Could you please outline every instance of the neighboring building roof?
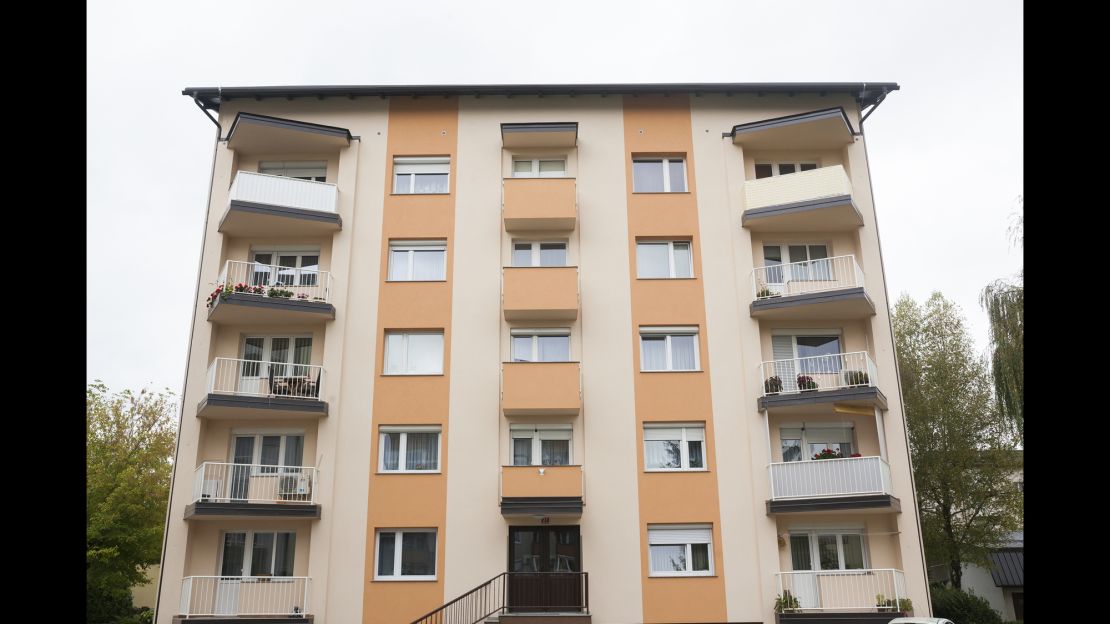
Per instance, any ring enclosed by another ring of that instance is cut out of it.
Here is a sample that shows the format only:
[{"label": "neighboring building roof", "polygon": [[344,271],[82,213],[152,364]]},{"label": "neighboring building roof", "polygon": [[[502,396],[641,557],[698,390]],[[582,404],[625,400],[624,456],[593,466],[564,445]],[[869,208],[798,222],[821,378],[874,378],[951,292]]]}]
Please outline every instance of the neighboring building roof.
[{"label": "neighboring building roof", "polygon": [[1023,587],[1023,548],[1010,549],[989,553],[988,557],[991,564],[991,572],[994,583],[999,587]]},{"label": "neighboring building roof", "polygon": [[861,108],[878,104],[887,94],[900,88],[897,83],[886,82],[834,83],[671,83],[603,84],[515,85],[338,85],[231,87],[192,87],[183,89],[182,94],[194,98],[206,109],[217,110],[223,102],[239,99],[314,97],[321,99],[328,97],[386,96],[513,95],[603,95],[683,93],[701,94],[705,93],[732,94],[743,93],[762,94],[850,94],[858,100]]}]

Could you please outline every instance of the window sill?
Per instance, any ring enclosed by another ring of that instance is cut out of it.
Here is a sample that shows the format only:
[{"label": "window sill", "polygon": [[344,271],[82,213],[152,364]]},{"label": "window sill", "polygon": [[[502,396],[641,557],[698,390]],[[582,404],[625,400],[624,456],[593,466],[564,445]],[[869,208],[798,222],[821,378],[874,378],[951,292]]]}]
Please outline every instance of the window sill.
[{"label": "window sill", "polygon": [[668,277],[667,278],[659,277],[641,277],[637,276],[636,280],[653,281],[688,281],[697,280],[697,277],[676,277],[672,278]]},{"label": "window sill", "polygon": [[390,280],[388,279],[384,281],[387,283],[444,283],[448,281],[446,279],[430,280]]},{"label": "window sill", "polygon": [[451,194],[449,191],[445,193],[390,193],[391,196],[447,196]]},{"label": "window sill", "polygon": [[702,369],[694,369],[692,370],[641,370],[638,372],[645,373],[701,373],[705,371]]},{"label": "window sill", "polygon": [[649,578],[667,579],[680,578],[691,578],[695,579],[700,578],[716,578],[717,574],[698,574],[694,573],[684,574],[669,574],[649,573]]},{"label": "window sill", "polygon": [[381,475],[435,475],[442,474],[442,470],[426,471],[392,470],[394,471],[382,470],[378,470],[376,474]]},{"label": "window sill", "polygon": [[635,191],[634,189],[633,194],[638,195],[688,195],[692,193],[689,191],[680,191],[682,192],[674,191]]},{"label": "window sill", "polygon": [[685,473],[707,473],[711,471],[707,468],[703,469],[644,469],[644,473],[657,474],[667,474],[676,473],[680,474]]},{"label": "window sill", "polygon": [[379,376],[386,377],[440,377],[445,376],[445,373],[383,373]]},{"label": "window sill", "polygon": [[412,577],[408,578],[402,577],[375,577],[372,582],[433,582],[437,581],[437,577],[433,576],[422,576],[418,577]]}]

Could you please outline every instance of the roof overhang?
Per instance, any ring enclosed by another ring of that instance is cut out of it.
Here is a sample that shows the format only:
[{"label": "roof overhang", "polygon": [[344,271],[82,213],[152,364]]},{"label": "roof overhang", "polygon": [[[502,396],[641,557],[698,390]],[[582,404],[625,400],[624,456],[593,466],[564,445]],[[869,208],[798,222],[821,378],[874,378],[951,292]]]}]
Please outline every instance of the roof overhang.
[{"label": "roof overhang", "polygon": [[317,152],[333,151],[349,146],[352,136],[349,129],[245,112],[238,112],[227,134],[228,147],[243,153],[268,153]]},{"label": "roof overhang", "polygon": [[566,147],[574,147],[576,143],[578,126],[577,122],[543,122],[539,123],[501,123],[501,130],[503,147],[509,148]]},{"label": "roof overhang", "polygon": [[733,127],[730,134],[734,144],[739,145],[749,150],[772,149],[780,150],[799,149],[839,149],[853,142],[855,132],[842,106],[821,110],[740,124]]}]

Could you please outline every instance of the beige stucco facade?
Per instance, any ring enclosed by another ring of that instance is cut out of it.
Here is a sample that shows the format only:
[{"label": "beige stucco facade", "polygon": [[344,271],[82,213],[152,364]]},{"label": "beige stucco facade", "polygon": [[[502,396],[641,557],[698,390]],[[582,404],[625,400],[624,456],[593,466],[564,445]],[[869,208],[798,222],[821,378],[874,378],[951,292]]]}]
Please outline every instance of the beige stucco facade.
[{"label": "beige stucco facade", "polygon": [[[805,146],[804,119],[760,131],[749,153],[736,126],[841,107],[850,128],[859,131],[861,108],[849,91],[793,94],[691,91],[477,96],[469,94],[229,98],[214,106],[223,133],[216,147],[159,594],[158,624],[181,617],[182,593],[195,590],[186,577],[228,577],[227,535],[293,533],[296,540],[289,575],[307,578],[303,612],[324,623],[406,624],[520,564],[510,535],[575,530],[579,544],[559,564],[589,575],[589,611],[593,622],[774,622],[780,572],[795,572],[797,534],[860,534],[867,569],[896,570],[917,615],[928,615],[928,598],[864,138],[822,119],[817,144]],[[772,508],[771,465],[784,462],[783,433],[805,428],[838,427],[862,457],[882,457],[891,474],[883,492],[845,491],[822,499],[823,511]],[[299,517],[287,501],[202,499],[195,471],[203,462],[234,462],[236,436],[302,436],[301,465],[317,468],[311,499],[318,514]],[[828,257],[852,255],[865,276],[863,291],[873,306],[842,307],[833,317],[786,291],[768,305],[790,313],[754,317],[752,270],[764,264],[764,246],[820,246]],[[325,300],[228,300],[238,313],[210,319],[205,303],[227,261],[251,262],[258,250],[315,255],[332,280]],[[247,339],[311,338],[301,356],[323,369],[326,381],[301,397],[250,394],[244,385],[214,393],[210,370],[216,358],[245,359]],[[219,231],[237,171],[258,172],[262,162],[324,163],[326,182],[338,188],[337,218],[285,205],[235,204],[245,218],[233,234]],[[840,364],[816,392],[766,397],[762,362],[774,360],[775,336],[835,336],[838,353],[864,352],[875,363],[863,387],[825,387],[849,379]],[[649,468],[644,432],[669,427],[700,436],[701,465],[665,472]],[[667,335],[669,328],[695,335],[694,370],[647,371],[641,335]],[[660,573],[656,540],[667,530],[708,536],[708,571],[689,560],[682,575]],[[418,579],[390,573],[380,535],[407,531],[434,535]],[[433,468],[399,472],[387,467],[384,434],[438,434]],[[443,245],[441,275],[423,282],[391,278],[391,245]],[[642,278],[640,244],[688,242],[690,277]],[[683,188],[673,192],[640,192],[632,159],[682,159]],[[528,333],[566,337],[566,356],[549,362],[520,362],[512,340]],[[565,459],[521,464],[521,432],[530,429],[565,442]],[[814,183],[794,185],[786,174],[750,194],[757,164],[815,163]],[[395,173],[438,167],[448,174],[442,193],[396,193]],[[513,258],[519,244],[562,243],[566,260],[559,266],[520,266]],[[852,207],[813,208],[812,228],[773,229],[808,217],[791,206],[846,187]],[[420,359],[405,341],[430,334],[443,336],[438,367]],[[524,160],[564,162],[553,177],[514,177]],[[753,196],[763,211],[783,208],[786,220],[744,224]],[[252,540],[248,566],[277,570],[277,557]],[[251,322],[253,312],[280,308],[292,323]],[[821,590],[812,613],[841,610]],[[236,593],[207,603],[234,612]],[[503,123],[534,133],[503,140]],[[837,505],[837,497],[861,496],[868,502]],[[219,403],[219,419],[199,408]],[[237,591],[260,591],[243,579]]]}]

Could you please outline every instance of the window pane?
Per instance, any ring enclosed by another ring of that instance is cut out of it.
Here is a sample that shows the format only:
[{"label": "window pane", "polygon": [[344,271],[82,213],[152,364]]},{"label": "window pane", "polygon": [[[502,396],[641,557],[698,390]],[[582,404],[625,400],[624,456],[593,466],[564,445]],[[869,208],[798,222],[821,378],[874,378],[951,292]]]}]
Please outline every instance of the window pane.
[{"label": "window pane", "polygon": [[540,266],[548,267],[557,266],[566,266],[567,262],[566,257],[566,243],[542,243],[540,246]]},{"label": "window pane", "polygon": [[[279,465],[279,456],[281,436],[263,436],[262,441],[260,457],[260,464],[264,466],[274,466]],[[268,472],[264,468],[263,472]]]},{"label": "window pane", "polygon": [[[299,337],[294,339],[294,344],[293,363],[301,365],[307,365],[311,363],[312,341],[311,337]],[[306,366],[293,366],[293,374],[298,376],[309,377],[309,381],[313,382],[318,381],[311,369]]]},{"label": "window pane", "polygon": [[792,164],[779,164],[778,168],[779,170],[779,175],[791,174],[795,172],[795,165],[791,163]]},{"label": "window pane", "polygon": [[429,432],[414,433],[410,432],[407,436],[406,445],[406,470],[438,470],[437,446],[439,433]]},{"label": "window pane", "polygon": [[569,361],[569,336],[538,336],[539,361],[544,362],[564,362]]},{"label": "window pane", "polygon": [[809,539],[808,535],[790,535],[790,543],[792,570],[812,570],[810,551]]},{"label": "window pane", "polygon": [[443,349],[443,334],[409,334],[408,372],[415,374],[435,374],[442,373]]},{"label": "window pane", "polygon": [[409,279],[409,264],[411,252],[407,250],[393,250],[390,255],[389,280],[402,281]]},{"label": "window pane", "polygon": [[676,469],[681,468],[681,440],[646,440],[645,445],[645,469]]},{"label": "window pane", "polygon": [[782,439],[782,452],[783,462],[801,461],[801,441],[797,439]]},{"label": "window pane", "polygon": [[275,375],[287,375],[291,373],[284,367],[280,365],[289,362],[290,356],[290,339],[285,337],[277,338],[271,338],[271,348],[270,361],[279,365],[275,367]]},{"label": "window pane", "polygon": [[383,470],[399,470],[400,433],[394,432],[382,433],[381,448]]},{"label": "window pane", "polygon": [[817,165],[814,163],[802,163],[800,166],[800,171],[808,171],[812,170],[817,169]]},{"label": "window pane", "polygon": [[555,465],[569,465],[569,440],[541,440],[541,459],[542,465],[548,466]]},{"label": "window pane", "polygon": [[633,161],[634,192],[664,192],[663,177],[663,165],[662,160],[648,160],[644,161]]},{"label": "window pane", "polygon": [[283,285],[294,285],[297,272],[296,268],[298,263],[298,256],[292,255],[281,255],[279,258],[279,266],[284,268],[279,269],[277,277],[277,283]]},{"label": "window pane", "polygon": [[641,336],[642,366],[642,370],[666,370],[666,348],[664,336]]},{"label": "window pane", "polygon": [[433,575],[435,571],[435,533],[427,532],[416,532],[412,533],[404,533],[402,537],[402,547],[401,575]]},{"label": "window pane", "polygon": [[526,465],[531,465],[531,455],[533,442],[531,437],[527,438],[513,438],[513,465],[517,466]]},{"label": "window pane", "polygon": [[415,185],[415,193],[449,193],[448,174],[416,174]]},{"label": "window pane", "polygon": [[515,362],[529,362],[534,360],[533,355],[533,336],[512,336],[512,360]]},{"label": "window pane", "polygon": [[692,266],[690,250],[690,243],[682,242],[677,242],[673,244],[674,253],[675,277],[680,278],[687,278],[692,277]]},{"label": "window pane", "polygon": [[297,435],[286,436],[286,444],[285,455],[283,461],[285,466],[302,466],[303,456],[303,452],[304,436]]},{"label": "window pane", "polygon": [[686,571],[686,549],[685,545],[679,544],[674,545],[650,545],[649,550],[651,567],[651,571],[656,572],[665,572]]},{"label": "window pane", "polygon": [[404,358],[404,335],[397,333],[390,333],[386,335],[385,356],[384,369],[387,374],[397,374],[403,372]]},{"label": "window pane", "polygon": [[277,533],[274,576],[293,576],[293,565],[295,550],[295,533],[289,532]]},{"label": "window pane", "polygon": [[418,250],[414,252],[414,280],[445,280],[445,251],[441,250]]},{"label": "window pane", "polygon": [[709,571],[709,544],[691,544],[691,571]]},{"label": "window pane", "polygon": [[684,177],[685,170],[684,160],[677,160],[673,159],[668,161],[670,190],[672,192],[686,192],[686,187]]},{"label": "window pane", "polygon": [[771,177],[773,176],[773,170],[771,164],[755,164],[755,171],[756,179],[761,179]]},{"label": "window pane", "polygon": [[527,267],[532,266],[532,243],[515,243],[513,249],[512,266],[517,267]]},{"label": "window pane", "polygon": [[378,556],[378,569],[377,574],[380,576],[392,576],[394,572],[395,544],[395,533],[379,533]]},{"label": "window pane", "polygon": [[515,160],[513,163],[513,168],[514,174],[521,174],[530,175],[532,171],[532,160]]},{"label": "window pane", "polygon": [[812,358],[810,359],[799,359],[799,372],[811,375],[816,374],[838,374],[842,368],[839,337],[835,336],[796,336],[798,358]]},{"label": "window pane", "polygon": [[411,174],[395,174],[394,181],[393,193],[398,194],[410,194]]},{"label": "window pane", "polygon": [[674,370],[696,370],[694,343],[696,336],[687,335],[671,336],[671,347]]},{"label": "window pane", "polygon": [[548,175],[552,176],[561,174],[565,172],[565,161],[561,160],[541,160],[539,163],[539,170],[542,175]]},{"label": "window pane", "polygon": [[318,280],[319,258],[317,255],[306,255],[301,257],[301,268],[298,272],[298,279],[297,284],[301,286],[315,286]]},{"label": "window pane", "polygon": [[255,533],[253,542],[251,564],[251,576],[269,575],[273,573],[272,565],[274,542],[274,533]]},{"label": "window pane", "polygon": [[224,539],[222,561],[220,574],[226,576],[243,576],[243,569],[246,535],[245,533],[238,532],[236,533],[226,533]]},{"label": "window pane", "polygon": [[777,245],[773,246],[763,245],[764,266],[767,267],[763,272],[768,283],[773,284],[781,284],[784,282],[783,277],[784,272],[782,266],[782,254],[781,247]]},{"label": "window pane", "polygon": [[857,535],[846,534],[841,536],[844,551],[845,569],[864,569],[862,535]]},{"label": "window pane", "polygon": [[702,455],[703,443],[700,441],[689,441],[688,444],[689,468],[703,468],[704,466],[703,453]]},{"label": "window pane", "polygon": [[820,561],[820,569],[827,570],[839,569],[838,547],[836,535],[818,535],[818,546]]},{"label": "window pane", "polygon": [[669,278],[669,268],[668,247],[667,243],[637,243],[637,276],[641,278]]}]

